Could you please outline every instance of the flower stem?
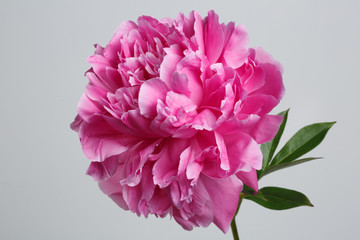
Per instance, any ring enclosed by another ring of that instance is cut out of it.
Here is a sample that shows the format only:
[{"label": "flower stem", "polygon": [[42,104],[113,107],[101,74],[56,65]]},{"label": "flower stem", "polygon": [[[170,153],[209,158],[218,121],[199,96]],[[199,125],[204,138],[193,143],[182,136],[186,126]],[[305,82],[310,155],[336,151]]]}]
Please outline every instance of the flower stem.
[{"label": "flower stem", "polygon": [[244,197],[244,193],[240,193],[239,201],[238,205],[234,218],[232,219],[231,226],[233,236],[234,240],[240,240],[238,232],[236,223],[236,219],[235,218],[239,210],[241,204]]},{"label": "flower stem", "polygon": [[231,223],[231,227],[234,240],[240,240],[237,229],[235,218],[235,215]]}]

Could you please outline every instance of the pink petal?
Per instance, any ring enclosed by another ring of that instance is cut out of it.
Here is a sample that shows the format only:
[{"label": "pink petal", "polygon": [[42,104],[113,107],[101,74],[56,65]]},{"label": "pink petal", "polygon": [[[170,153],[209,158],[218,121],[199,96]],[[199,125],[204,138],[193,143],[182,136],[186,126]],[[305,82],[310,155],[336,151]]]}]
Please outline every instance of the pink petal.
[{"label": "pink petal", "polygon": [[231,172],[236,172],[242,168],[244,164],[248,165],[256,169],[261,169],[262,165],[262,154],[259,145],[250,136],[239,131],[239,132],[227,135],[223,135],[223,138],[226,145],[227,153],[230,164]]},{"label": "pink petal", "polygon": [[79,135],[84,152],[87,157],[93,161],[103,161],[107,158],[116,155],[120,154],[128,149],[128,147],[134,143],[135,138],[124,134],[111,127],[103,117],[99,116],[94,116],[87,122],[83,122],[80,129]]},{"label": "pink petal", "polygon": [[169,85],[170,85],[170,81],[178,63],[182,58],[182,55],[180,50],[174,47],[170,48],[165,48],[164,51],[166,52],[166,56],[164,58],[162,62],[159,70],[160,74],[160,79],[161,79],[166,83]]},{"label": "pink petal", "polygon": [[84,93],[83,93],[78,103],[78,112],[80,116],[83,120],[88,121],[93,115],[102,113],[104,110],[102,107],[102,105],[92,100],[87,96],[86,92]]},{"label": "pink petal", "polygon": [[139,104],[140,114],[148,118],[153,118],[157,115],[156,107],[158,100],[159,99],[164,101],[167,93],[168,89],[166,85],[161,79],[157,78],[153,78],[143,83],[140,88],[139,95],[139,100],[138,98]]},{"label": "pink petal", "polygon": [[183,151],[189,146],[189,141],[186,139],[168,139],[164,144],[160,154],[159,153],[159,158],[156,162],[153,169],[153,173],[154,177],[153,178],[154,184],[158,185],[162,188],[168,186],[177,174],[179,168],[180,156]]},{"label": "pink petal", "polygon": [[219,23],[218,15],[212,10],[208,12],[207,22],[205,25],[204,33],[205,45],[205,52],[210,64],[217,62],[223,50],[224,38],[224,33],[222,28],[220,24]]},{"label": "pink petal", "polygon": [[266,115],[260,119],[249,134],[251,135],[258,144],[261,144],[269,141],[273,139],[278,131],[283,119],[283,117],[279,115]]},{"label": "pink petal", "polygon": [[216,116],[208,109],[206,109],[197,114],[196,117],[192,120],[191,125],[192,127],[197,130],[206,130],[210,131],[215,129],[216,120]]},{"label": "pink petal", "polygon": [[139,109],[133,109],[135,110],[130,110],[122,114],[121,119],[121,120],[124,124],[132,133],[135,136],[143,138],[150,138],[159,137],[159,136],[156,132],[152,131],[150,127],[151,121],[141,115]]},{"label": "pink petal", "polygon": [[231,222],[235,214],[237,207],[240,193],[242,190],[243,185],[242,184],[237,177],[233,176],[228,177],[224,179],[213,179],[202,175],[200,179],[206,188],[212,203],[212,209],[214,217],[214,222],[225,234],[228,230]]},{"label": "pink petal", "polygon": [[271,95],[277,99],[279,102],[285,94],[285,90],[282,79],[282,72],[283,70],[280,63],[276,61],[267,53],[260,48],[255,49],[255,60],[264,70],[266,74],[264,86],[257,90],[252,93],[255,94],[262,94]]},{"label": "pink petal", "polygon": [[250,187],[255,190],[255,193],[259,192],[258,191],[258,181],[257,174],[256,170],[252,168],[250,172],[247,172],[241,171],[237,173],[236,174],[237,177],[246,185]]},{"label": "pink petal", "polygon": [[112,156],[108,158],[101,162],[92,162],[87,170],[86,174],[92,176],[95,181],[103,181],[107,179],[113,175],[116,171],[119,165],[119,157],[118,155],[116,156]]},{"label": "pink petal", "polygon": [[253,94],[248,96],[242,105],[240,110],[240,114],[255,114],[261,117],[270,112],[278,103],[278,102],[274,97],[270,95],[256,94],[257,95]]},{"label": "pink petal", "polygon": [[219,133],[215,132],[215,137],[218,149],[219,149],[220,154],[220,158],[221,162],[220,166],[223,170],[228,171],[230,170],[230,165],[227,151],[227,147],[225,143],[224,138]]},{"label": "pink petal", "polygon": [[232,34],[226,46],[225,45],[223,56],[225,61],[227,65],[235,69],[239,67],[244,64],[248,57],[248,35],[245,26],[241,25],[240,25],[235,28],[235,29]]},{"label": "pink petal", "polygon": [[83,119],[77,114],[74,120],[70,125],[71,129],[77,132],[78,132],[83,121]]},{"label": "pink petal", "polygon": [[198,45],[199,49],[205,52],[204,34],[203,25],[203,21],[200,14],[198,12],[194,12],[195,20],[194,26],[194,30],[195,34],[196,42]]}]

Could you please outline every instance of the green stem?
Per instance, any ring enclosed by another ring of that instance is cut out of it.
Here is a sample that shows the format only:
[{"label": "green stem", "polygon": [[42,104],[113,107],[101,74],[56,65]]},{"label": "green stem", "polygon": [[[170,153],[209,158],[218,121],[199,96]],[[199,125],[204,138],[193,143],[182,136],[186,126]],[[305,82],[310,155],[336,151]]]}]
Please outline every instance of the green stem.
[{"label": "green stem", "polygon": [[232,218],[231,227],[234,240],[240,240],[238,232],[236,223],[236,219],[235,218],[239,210],[240,206],[245,194],[244,193],[240,193],[239,201],[238,205],[237,210],[233,219]]},{"label": "green stem", "polygon": [[234,217],[231,223],[231,227],[234,240],[240,240],[238,233],[236,224],[235,217]]}]

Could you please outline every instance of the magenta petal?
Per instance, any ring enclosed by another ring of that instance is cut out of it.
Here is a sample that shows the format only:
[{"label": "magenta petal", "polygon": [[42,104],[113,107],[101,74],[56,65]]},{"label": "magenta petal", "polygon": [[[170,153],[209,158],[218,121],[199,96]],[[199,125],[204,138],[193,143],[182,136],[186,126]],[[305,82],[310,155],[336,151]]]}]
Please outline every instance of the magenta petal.
[{"label": "magenta petal", "polygon": [[145,82],[141,85],[139,93],[139,104],[140,114],[148,118],[154,118],[157,114],[156,110],[156,106],[159,99],[164,101],[167,93],[168,89],[166,85],[161,79],[157,78],[153,78]]}]

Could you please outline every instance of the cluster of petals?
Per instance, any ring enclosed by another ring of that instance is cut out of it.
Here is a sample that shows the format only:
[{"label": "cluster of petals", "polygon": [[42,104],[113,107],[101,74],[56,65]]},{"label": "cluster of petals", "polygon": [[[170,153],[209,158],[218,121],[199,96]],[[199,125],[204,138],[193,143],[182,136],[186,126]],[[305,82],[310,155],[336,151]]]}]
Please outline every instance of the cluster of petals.
[{"label": "cluster of petals", "polygon": [[210,11],[204,19],[198,12],[192,12],[187,16],[180,13],[176,19],[164,19],[160,21],[148,16],[139,17],[137,23],[128,21],[121,24],[106,47],[95,45],[95,54],[87,59],[92,68],[85,73],[89,83],[78,104],[78,114],[71,126],[78,133],[84,153],[92,161],[87,172],[97,181],[101,190],[122,208],[146,217],[150,214],[163,217],[169,214],[185,229],[190,230],[195,226],[207,227],[212,222],[226,233],[236,211],[239,197],[244,183],[257,191],[258,185],[255,171],[262,168],[262,155],[259,144],[272,140],[282,120],[281,116],[267,114],[277,105],[284,94],[281,65],[261,48],[249,48],[246,28],[242,25],[220,23],[215,11]]}]

